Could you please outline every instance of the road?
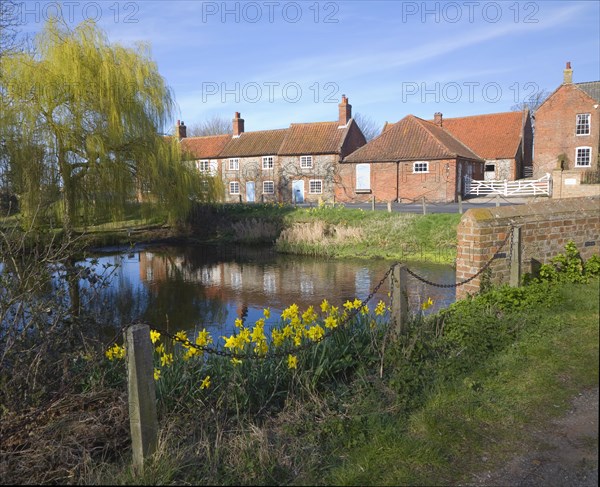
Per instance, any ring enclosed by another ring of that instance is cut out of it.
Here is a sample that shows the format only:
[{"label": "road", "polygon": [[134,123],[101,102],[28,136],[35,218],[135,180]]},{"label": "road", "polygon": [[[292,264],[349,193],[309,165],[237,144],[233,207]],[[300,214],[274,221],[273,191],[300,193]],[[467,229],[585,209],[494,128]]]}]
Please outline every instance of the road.
[{"label": "road", "polygon": [[[519,205],[547,200],[547,197],[531,197],[527,198],[523,197],[515,198],[493,197],[483,197],[471,198],[462,202],[462,209],[463,213],[472,208],[480,208],[502,206]],[[437,203],[427,202],[425,209],[426,213],[459,213],[459,203]],[[422,203],[400,203],[394,202],[391,206],[392,212],[411,213],[423,214],[423,207]],[[372,203],[348,203],[343,205],[347,208],[361,209],[365,211],[372,211]],[[387,211],[388,207],[387,203],[375,203],[375,211]],[[299,204],[296,206],[308,208],[315,206],[314,204]]]}]

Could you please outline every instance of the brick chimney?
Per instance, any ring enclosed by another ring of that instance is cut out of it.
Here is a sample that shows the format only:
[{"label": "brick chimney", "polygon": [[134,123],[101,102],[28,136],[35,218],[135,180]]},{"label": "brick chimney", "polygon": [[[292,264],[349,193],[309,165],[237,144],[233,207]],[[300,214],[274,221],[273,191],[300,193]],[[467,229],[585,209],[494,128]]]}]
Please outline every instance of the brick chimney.
[{"label": "brick chimney", "polygon": [[563,84],[571,84],[572,82],[572,74],[571,63],[567,61],[566,65],[566,69],[564,71],[564,75]]},{"label": "brick chimney", "polygon": [[443,121],[442,113],[441,112],[438,112],[434,113],[434,124],[440,127],[442,127]]},{"label": "brick chimney", "polygon": [[348,98],[344,95],[342,95],[342,102],[338,105],[339,109],[339,122],[340,126],[345,126],[351,118],[351,110],[352,106],[348,102]]},{"label": "brick chimney", "polygon": [[186,138],[187,134],[186,127],[183,121],[177,120],[177,126],[176,126],[178,137],[179,139]]},{"label": "brick chimney", "polygon": [[235,137],[239,137],[244,131],[244,119],[240,119],[240,113],[235,111],[235,115],[233,121],[233,136]]}]

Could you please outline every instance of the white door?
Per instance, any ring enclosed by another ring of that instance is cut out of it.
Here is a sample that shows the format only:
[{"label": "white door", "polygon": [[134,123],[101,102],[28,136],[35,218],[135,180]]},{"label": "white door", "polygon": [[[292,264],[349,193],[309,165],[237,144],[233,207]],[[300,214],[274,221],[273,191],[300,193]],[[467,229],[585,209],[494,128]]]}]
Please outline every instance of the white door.
[{"label": "white door", "polygon": [[304,180],[293,180],[292,183],[292,203],[304,203]]},{"label": "white door", "polygon": [[246,201],[249,202],[255,202],[255,183],[252,181],[248,181],[250,182],[246,182]]}]

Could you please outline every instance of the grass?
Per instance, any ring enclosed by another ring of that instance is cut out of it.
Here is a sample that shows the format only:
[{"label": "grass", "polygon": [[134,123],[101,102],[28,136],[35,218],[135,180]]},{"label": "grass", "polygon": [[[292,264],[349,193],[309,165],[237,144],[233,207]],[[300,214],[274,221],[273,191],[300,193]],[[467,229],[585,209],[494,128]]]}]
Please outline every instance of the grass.
[{"label": "grass", "polygon": [[[461,380],[435,384],[425,403],[405,420],[382,426],[365,443],[348,454],[342,465],[332,469],[325,483],[339,485],[359,484],[382,485],[445,485],[469,482],[481,468],[492,469],[501,465],[517,451],[527,447],[527,431],[540,427],[544,422],[566,410],[572,397],[581,390],[598,385],[598,279],[590,284],[570,284],[559,288],[559,299],[549,309],[538,309],[528,315],[528,323],[518,340],[505,350],[486,361]],[[482,464],[481,457],[491,459]]]}]

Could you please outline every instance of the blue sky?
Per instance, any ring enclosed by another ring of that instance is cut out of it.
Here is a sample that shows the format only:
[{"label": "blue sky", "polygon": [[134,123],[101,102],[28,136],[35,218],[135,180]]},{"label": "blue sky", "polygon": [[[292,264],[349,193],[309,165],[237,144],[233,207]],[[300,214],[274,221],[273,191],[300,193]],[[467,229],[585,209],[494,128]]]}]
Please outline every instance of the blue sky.
[{"label": "blue sky", "polygon": [[[137,42],[149,43],[157,66],[176,96],[179,117],[189,126],[215,115],[231,119],[235,111],[241,112],[247,131],[287,127],[290,123],[336,120],[342,93],[348,97],[355,113],[359,112],[381,125],[386,121],[395,122],[410,113],[429,120],[438,111],[449,117],[508,111],[515,104],[539,90],[553,91],[562,81],[566,60],[572,63],[574,83],[600,80],[600,1],[565,2],[527,1],[458,1],[454,2],[388,1],[251,1],[247,2],[195,1],[79,1],[63,2],[63,17],[73,26],[85,18],[96,19],[111,41],[131,46]],[[27,32],[39,31],[45,18],[56,11],[56,2],[27,2],[21,14]]]}]

